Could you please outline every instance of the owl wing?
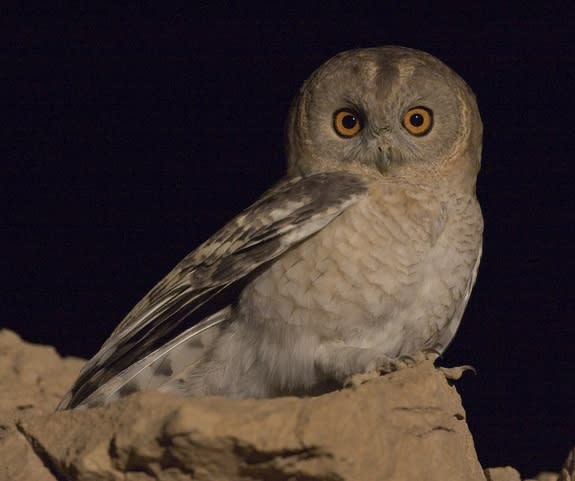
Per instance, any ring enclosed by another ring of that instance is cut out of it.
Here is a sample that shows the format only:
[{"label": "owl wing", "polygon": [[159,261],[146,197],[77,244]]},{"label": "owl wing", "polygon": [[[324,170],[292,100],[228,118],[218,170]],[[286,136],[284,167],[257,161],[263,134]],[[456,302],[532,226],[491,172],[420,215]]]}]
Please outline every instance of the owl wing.
[{"label": "owl wing", "polygon": [[[147,366],[159,358],[165,350],[222,322],[229,317],[230,308],[214,302],[239,285],[245,285],[256,271],[275,259],[288,249],[316,233],[367,193],[367,184],[360,176],[342,172],[332,172],[288,179],[278,184],[187,256],[135,306],[113,332],[94,357],[85,365],[71,390],[57,408],[64,409],[77,406],[113,379],[115,391]],[[190,328],[197,319],[204,320]]]}]

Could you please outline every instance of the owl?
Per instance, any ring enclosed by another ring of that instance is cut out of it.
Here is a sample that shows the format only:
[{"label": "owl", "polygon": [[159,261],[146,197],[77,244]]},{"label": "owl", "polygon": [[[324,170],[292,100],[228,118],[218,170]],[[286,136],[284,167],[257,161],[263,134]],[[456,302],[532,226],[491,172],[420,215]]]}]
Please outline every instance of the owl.
[{"label": "owl", "polygon": [[474,95],[464,81],[441,61],[426,53],[397,45],[346,51],[328,60],[306,81],[292,105],[287,122],[287,171],[284,178],[215,234],[189,254],[132,309],[86,366],[58,409],[103,405],[135,391],[158,390],[188,396],[220,395],[232,398],[263,398],[287,395],[317,395],[342,386],[352,375],[372,370],[383,373],[396,369],[401,359],[430,349],[442,353],[456,333],[477,275],[481,253],[483,221],[475,191],[481,156],[482,124]]}]

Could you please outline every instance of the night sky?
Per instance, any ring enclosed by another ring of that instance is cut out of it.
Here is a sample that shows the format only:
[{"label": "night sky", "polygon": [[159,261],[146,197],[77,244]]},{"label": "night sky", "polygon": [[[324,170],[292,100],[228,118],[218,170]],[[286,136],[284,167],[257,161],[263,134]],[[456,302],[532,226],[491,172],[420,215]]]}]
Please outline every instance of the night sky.
[{"label": "night sky", "polygon": [[401,10],[355,6],[245,9],[185,8],[167,2],[118,3],[115,7],[75,10],[3,8],[0,72],[2,178],[3,290],[0,325],[14,329],[28,341],[53,344],[61,354],[91,357],[131,307],[187,253],[253,201],[284,173],[283,125],[292,97],[315,68],[340,50],[397,43],[435,54],[466,79],[477,95],[485,130],[482,168],[477,188],[485,219],[484,253],[478,279],[457,336],[440,363],[444,365],[472,364],[478,370],[458,383],[482,466],[514,465],[525,477],[543,470],[557,470],[575,442],[575,346],[575,307],[572,282],[574,223],[571,140],[575,123],[573,12],[566,2],[530,4],[519,11],[481,4],[472,9],[439,11],[411,3]]}]

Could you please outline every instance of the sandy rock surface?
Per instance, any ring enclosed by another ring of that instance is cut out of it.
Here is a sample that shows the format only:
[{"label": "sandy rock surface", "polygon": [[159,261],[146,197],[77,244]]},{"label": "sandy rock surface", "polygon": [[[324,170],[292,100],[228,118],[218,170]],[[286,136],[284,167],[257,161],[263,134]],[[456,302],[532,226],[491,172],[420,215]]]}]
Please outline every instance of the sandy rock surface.
[{"label": "sandy rock surface", "polygon": [[488,481],[521,481],[521,478],[519,472],[510,466],[505,466],[507,467],[488,468],[485,470],[485,474]]},{"label": "sandy rock surface", "polygon": [[235,401],[222,398],[184,398],[153,392],[136,394],[107,407],[75,411],[52,412],[57,403],[76,377],[84,360],[60,357],[51,347],[28,344],[12,332],[4,330],[0,332],[0,481],[122,480],[127,481],[170,480],[264,480],[269,481],[414,480],[518,481],[520,475],[511,468],[495,468],[483,471],[478,461],[459,395],[443,374],[429,362],[369,381],[355,387],[314,398],[285,398]]},{"label": "sandy rock surface", "polygon": [[33,450],[31,445],[17,428],[17,420],[36,415],[48,415],[52,413],[62,395],[69,387],[85,361],[73,358],[61,358],[51,346],[34,345],[24,342],[14,332],[7,330],[0,330],[0,481],[52,481],[56,479]]}]

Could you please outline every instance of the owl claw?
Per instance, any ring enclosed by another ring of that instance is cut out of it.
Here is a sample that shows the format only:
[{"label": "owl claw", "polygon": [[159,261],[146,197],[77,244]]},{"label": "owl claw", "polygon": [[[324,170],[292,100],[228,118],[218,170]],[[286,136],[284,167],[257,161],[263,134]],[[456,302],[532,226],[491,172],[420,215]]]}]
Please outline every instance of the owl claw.
[{"label": "owl claw", "polygon": [[[355,387],[375,378],[406,368],[414,367],[423,362],[431,360],[433,362],[439,357],[440,353],[433,349],[428,349],[409,355],[403,355],[396,359],[384,357],[379,358],[369,364],[364,372],[355,374],[348,377],[344,383],[344,387]],[[453,368],[453,373],[448,368],[438,368],[448,377],[457,375],[457,368]],[[470,366],[462,366],[463,371],[470,369],[474,369]]]},{"label": "owl claw", "polygon": [[435,361],[441,354],[441,352],[435,349],[431,348],[427,349],[425,349],[421,352],[426,356],[426,359],[431,359]]},{"label": "owl claw", "polygon": [[405,367],[412,367],[426,361],[430,361],[434,362],[441,355],[438,351],[434,349],[424,349],[426,350],[419,351],[413,354],[401,356],[398,360],[401,363],[405,365]]},{"label": "owl claw", "polygon": [[369,381],[380,377],[381,373],[377,371],[373,370],[369,370],[362,373],[353,374],[346,379],[343,384],[343,388],[353,388],[361,385]]}]

